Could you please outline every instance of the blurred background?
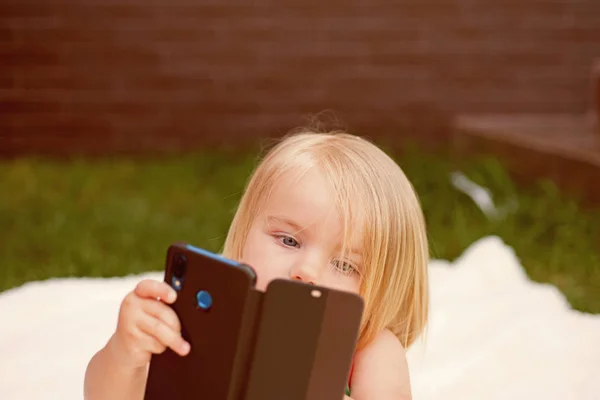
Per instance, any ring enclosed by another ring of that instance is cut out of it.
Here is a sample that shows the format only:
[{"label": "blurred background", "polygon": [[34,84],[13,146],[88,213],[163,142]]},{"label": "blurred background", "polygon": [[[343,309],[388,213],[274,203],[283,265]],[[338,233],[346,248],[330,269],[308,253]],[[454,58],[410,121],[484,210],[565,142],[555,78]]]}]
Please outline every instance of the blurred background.
[{"label": "blurred background", "polygon": [[[0,291],[34,280],[71,276],[119,276],[162,268],[168,244],[179,239],[218,252],[244,185],[264,146],[292,129],[317,119],[374,140],[396,158],[416,187],[426,214],[433,258],[453,260],[478,238],[496,234],[516,251],[531,279],[556,285],[576,309],[600,314],[600,62],[600,1],[503,0],[307,1],[121,0],[4,0],[0,5],[0,80]],[[499,213],[489,216],[451,180],[456,170],[488,190]]]}]

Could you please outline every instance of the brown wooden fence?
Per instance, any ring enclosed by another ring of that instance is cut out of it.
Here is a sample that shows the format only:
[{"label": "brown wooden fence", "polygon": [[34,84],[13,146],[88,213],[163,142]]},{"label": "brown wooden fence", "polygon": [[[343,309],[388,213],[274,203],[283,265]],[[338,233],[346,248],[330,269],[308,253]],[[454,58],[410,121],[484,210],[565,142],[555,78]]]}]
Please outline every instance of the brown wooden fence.
[{"label": "brown wooden fence", "polygon": [[3,0],[0,5],[0,81],[2,85],[0,112],[0,154],[9,155],[41,151],[45,153],[143,151],[199,147],[216,140],[233,143],[263,135],[275,135],[307,122],[306,116],[332,109],[348,126],[370,135],[432,125],[423,132],[435,135],[443,124],[427,111],[436,110],[442,114],[460,112],[561,112],[582,111],[589,106],[590,65],[600,48],[600,1],[596,0],[479,0],[348,0],[344,1],[286,0],[223,1],[209,0]]}]

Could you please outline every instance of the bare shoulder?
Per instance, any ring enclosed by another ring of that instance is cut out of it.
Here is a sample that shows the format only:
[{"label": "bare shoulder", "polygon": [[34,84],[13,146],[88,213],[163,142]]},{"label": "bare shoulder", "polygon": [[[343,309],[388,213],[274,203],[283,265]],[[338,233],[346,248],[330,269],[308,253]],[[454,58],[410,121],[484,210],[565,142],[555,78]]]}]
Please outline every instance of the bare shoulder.
[{"label": "bare shoulder", "polygon": [[352,386],[352,399],[357,400],[406,400],[411,399],[411,393],[409,373],[405,350],[397,337],[388,330],[384,330],[367,346],[356,354]]}]

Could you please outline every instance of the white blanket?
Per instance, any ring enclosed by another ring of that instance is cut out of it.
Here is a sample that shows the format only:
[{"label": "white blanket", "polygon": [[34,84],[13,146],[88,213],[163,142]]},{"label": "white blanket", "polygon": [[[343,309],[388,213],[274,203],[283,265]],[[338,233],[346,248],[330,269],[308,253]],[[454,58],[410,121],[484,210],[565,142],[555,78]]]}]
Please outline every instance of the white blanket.
[{"label": "white blanket", "polygon": [[[409,349],[408,356],[415,400],[528,399],[600,399],[600,315],[588,315],[572,310],[561,294],[552,286],[533,283],[526,276],[513,251],[494,236],[477,241],[456,262],[432,261],[430,268],[432,300],[430,325],[425,344],[420,342]],[[0,294],[0,397],[6,400],[81,399],[83,378],[87,363],[96,350],[103,346],[115,327],[120,302],[125,294],[143,277],[162,279],[161,272],[130,277],[105,279],[53,279],[41,282],[33,282]]]}]

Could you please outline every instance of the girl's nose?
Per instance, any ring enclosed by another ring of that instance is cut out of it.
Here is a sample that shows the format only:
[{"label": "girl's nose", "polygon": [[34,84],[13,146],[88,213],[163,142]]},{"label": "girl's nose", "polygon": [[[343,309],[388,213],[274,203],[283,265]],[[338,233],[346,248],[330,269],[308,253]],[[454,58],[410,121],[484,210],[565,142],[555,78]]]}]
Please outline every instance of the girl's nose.
[{"label": "girl's nose", "polygon": [[311,265],[306,263],[302,263],[297,267],[292,269],[290,275],[291,279],[301,281],[305,283],[316,285],[318,280],[318,274],[319,268],[315,265]]}]

